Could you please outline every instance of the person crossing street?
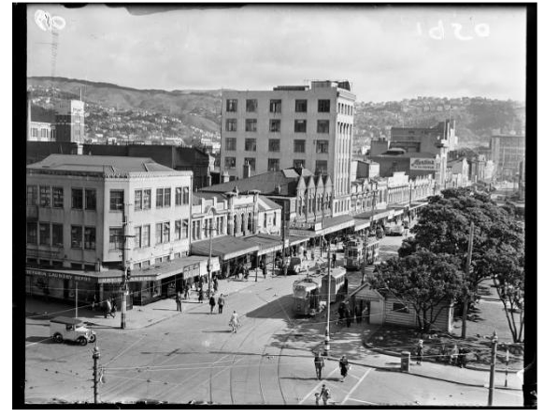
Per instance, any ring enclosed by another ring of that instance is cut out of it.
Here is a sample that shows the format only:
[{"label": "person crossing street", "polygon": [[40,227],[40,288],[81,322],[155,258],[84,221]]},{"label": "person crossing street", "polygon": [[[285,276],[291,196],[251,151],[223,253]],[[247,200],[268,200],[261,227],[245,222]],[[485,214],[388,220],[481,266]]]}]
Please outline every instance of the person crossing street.
[{"label": "person crossing street", "polygon": [[314,360],[315,367],[318,380],[321,380],[322,376],[322,370],[325,365],[325,363],[324,359],[319,352],[317,352],[315,357]]}]

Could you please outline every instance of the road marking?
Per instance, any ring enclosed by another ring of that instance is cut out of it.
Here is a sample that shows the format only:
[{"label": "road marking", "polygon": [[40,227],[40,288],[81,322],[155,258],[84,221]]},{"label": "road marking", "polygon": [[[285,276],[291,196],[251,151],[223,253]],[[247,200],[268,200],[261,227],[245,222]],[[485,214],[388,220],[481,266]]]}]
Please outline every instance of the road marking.
[{"label": "road marking", "polygon": [[361,383],[368,374],[374,369],[371,368],[367,370],[367,371],[358,381],[352,388],[346,396],[341,403],[341,405],[345,403],[346,401],[355,390]]},{"label": "road marking", "polygon": [[[363,403],[371,405],[378,405],[378,404],[366,401],[353,398],[349,398],[348,400],[352,400],[351,401]],[[344,404],[344,401],[343,402]]]},{"label": "road marking", "polygon": [[[313,389],[313,390],[308,393],[300,402],[299,400],[299,404],[301,404],[307,400],[310,396],[314,394],[323,383],[323,378]],[[327,379],[328,378],[334,373],[338,370],[338,367],[334,369],[327,375]]]}]

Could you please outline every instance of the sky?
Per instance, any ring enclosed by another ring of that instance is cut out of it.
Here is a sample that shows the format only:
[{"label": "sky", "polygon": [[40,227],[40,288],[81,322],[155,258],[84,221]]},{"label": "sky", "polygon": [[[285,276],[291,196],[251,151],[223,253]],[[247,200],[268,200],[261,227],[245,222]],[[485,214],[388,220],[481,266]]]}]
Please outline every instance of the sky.
[{"label": "sky", "polygon": [[424,96],[447,97],[480,96],[498,99],[525,100],[526,16],[523,8],[493,7],[382,6],[375,8],[361,6],[285,5],[266,6],[258,4],[240,7],[164,10],[156,7],[146,12],[141,9],[128,11],[125,7],[108,7],[99,3],[72,10],[52,4],[35,4],[28,7],[28,36],[27,55],[29,76],[58,76],[111,83],[139,89],[214,89],[269,90],[278,85],[300,85],[316,79],[350,80],[358,101],[377,102]]}]

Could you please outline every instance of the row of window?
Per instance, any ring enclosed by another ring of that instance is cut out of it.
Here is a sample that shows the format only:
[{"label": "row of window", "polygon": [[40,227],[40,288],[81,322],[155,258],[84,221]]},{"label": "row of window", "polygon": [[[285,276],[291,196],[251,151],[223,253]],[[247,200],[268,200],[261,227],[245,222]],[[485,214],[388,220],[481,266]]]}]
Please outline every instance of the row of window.
[{"label": "row of window", "polygon": [[[326,160],[315,160],[315,171],[317,174],[322,173],[327,173],[328,161]],[[280,159],[270,158],[268,160],[267,171],[276,171],[280,170]],[[236,169],[237,165],[237,157],[225,157],[225,169]],[[244,158],[244,164],[248,163],[252,170],[255,171],[256,169],[256,158]],[[307,161],[303,159],[293,159],[293,167],[305,167]]]},{"label": "row of window", "polygon": [[[329,140],[316,140],[316,153],[321,154],[327,154],[329,151]],[[293,141],[293,152],[298,153],[306,153],[306,140],[297,139]],[[245,138],[244,151],[251,152],[257,152],[257,143],[256,138]],[[268,146],[268,152],[280,152],[280,139],[269,139]],[[237,151],[237,138],[226,138],[226,151]]]},{"label": "row of window", "polygon": [[54,129],[40,128],[42,129],[35,128],[31,128],[31,137],[36,138],[41,138],[54,139],[55,137],[55,131]]},{"label": "row of window", "polygon": [[[27,244],[37,244],[47,246],[60,247],[64,247],[63,236],[63,224],[47,223],[27,222]],[[71,248],[82,248],[90,250],[96,249],[96,227],[86,227],[75,225],[71,225]]]},{"label": "row of window", "polygon": [[[282,109],[282,99],[270,99],[269,104],[269,112],[274,113],[281,113]],[[307,113],[308,101],[305,99],[296,99],[294,110],[299,113]],[[323,113],[330,113],[330,105],[331,101],[328,99],[318,99],[318,112]],[[238,112],[238,99],[226,99],[226,112]],[[258,108],[258,99],[246,99],[246,112],[257,112]]]},{"label": "row of window", "polygon": [[[329,134],[330,120],[317,120],[316,133]],[[294,121],[294,133],[307,133],[307,120],[303,119]],[[245,119],[245,132],[257,132],[257,119]],[[269,132],[281,132],[281,119],[269,119]],[[237,119],[226,119],[226,124],[225,128],[227,132],[237,132]]]},{"label": "row of window", "polygon": [[[34,206],[60,208],[64,208],[64,189],[60,187],[29,185],[27,188],[27,205]],[[96,210],[96,201],[97,193],[96,189],[71,188],[71,208],[75,209]],[[151,189],[137,189],[135,193],[134,207],[136,211],[151,209]],[[156,208],[171,207],[171,188],[156,188]],[[123,209],[124,199],[124,190],[111,190],[109,204],[110,210],[114,211]],[[190,200],[190,194],[189,187],[175,187],[175,206],[188,205]]]}]

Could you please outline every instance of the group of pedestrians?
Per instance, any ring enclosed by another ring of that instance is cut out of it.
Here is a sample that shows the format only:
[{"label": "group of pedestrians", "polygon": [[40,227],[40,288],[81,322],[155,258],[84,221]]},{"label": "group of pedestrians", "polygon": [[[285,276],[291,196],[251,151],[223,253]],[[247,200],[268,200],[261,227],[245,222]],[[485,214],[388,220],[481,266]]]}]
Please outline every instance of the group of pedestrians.
[{"label": "group of pedestrians", "polygon": [[363,312],[361,306],[358,304],[355,305],[354,309],[352,309],[349,303],[344,301],[339,304],[338,311],[338,324],[341,326],[346,325],[346,327],[350,327],[350,326],[354,321],[359,324],[362,322],[363,316]]},{"label": "group of pedestrians", "polygon": [[[323,383],[321,391],[315,393],[316,401],[316,405],[319,405],[321,400],[324,405],[328,405],[331,395],[329,388]],[[325,362],[323,357],[320,352],[316,352],[314,359],[314,363],[317,379],[320,380],[322,379],[322,371],[325,366]],[[346,356],[343,354],[338,363],[341,376],[340,382],[344,382],[350,368],[350,364]]]},{"label": "group of pedestrians", "polygon": [[213,314],[216,304],[218,305],[218,313],[222,315],[224,304],[225,306],[225,298],[223,294],[222,295],[221,293],[216,302],[216,298],[215,297],[213,293],[210,297],[209,301],[210,309],[210,314]]}]

